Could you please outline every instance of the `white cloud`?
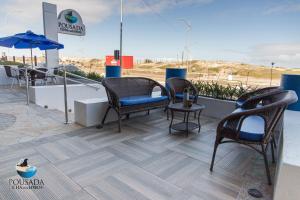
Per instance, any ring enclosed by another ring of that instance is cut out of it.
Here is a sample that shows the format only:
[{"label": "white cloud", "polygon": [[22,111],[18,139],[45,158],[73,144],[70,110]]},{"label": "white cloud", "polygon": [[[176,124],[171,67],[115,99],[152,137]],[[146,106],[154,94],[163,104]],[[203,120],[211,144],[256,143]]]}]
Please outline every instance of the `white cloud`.
[{"label": "white cloud", "polygon": [[[17,23],[17,25],[26,24],[33,24],[37,22],[41,21],[42,15],[42,4],[43,0],[32,0],[28,1],[20,0],[11,0],[3,3],[0,9],[0,13],[5,16],[6,16],[4,20],[9,21],[9,24]],[[78,1],[70,0],[49,0],[46,2],[57,4],[58,8],[58,12],[63,9],[73,8],[79,12],[83,16],[85,23],[93,23],[101,21],[110,15],[114,6],[116,2],[115,0],[111,1],[103,0],[76,0]],[[8,24],[7,22],[4,23]]]},{"label": "white cloud", "polygon": [[[5,17],[1,20],[0,18],[1,32],[4,33],[13,33],[17,31],[23,31],[32,27],[37,23],[41,28],[42,18],[42,4],[43,0],[10,0],[3,2],[0,8],[0,15]],[[63,9],[71,8],[77,10],[82,16],[84,23],[88,24],[101,22],[110,16],[115,14],[119,14],[119,0],[76,0],[78,1],[70,0],[49,0],[46,2],[57,4],[58,8],[58,12]],[[166,9],[170,9],[178,6],[194,4],[202,4],[211,2],[214,0],[143,0],[129,0],[124,2],[124,14],[145,14],[153,11],[160,12]]]},{"label": "white cloud", "polygon": [[284,4],[282,4],[271,7],[264,12],[264,14],[269,15],[269,14],[284,13],[296,12],[300,12],[300,3],[294,2],[287,2]]},{"label": "white cloud", "polygon": [[213,2],[213,0],[132,0],[125,3],[125,12],[129,14],[136,14],[147,13],[155,11],[156,12],[160,12],[166,9],[171,9],[178,6],[190,5],[205,4]]},{"label": "white cloud", "polygon": [[258,45],[252,48],[251,49],[248,55],[249,62],[253,62],[263,64],[268,64],[268,66],[271,62],[275,62],[277,66],[292,67],[300,67],[300,43],[280,43],[276,44],[266,44]]}]

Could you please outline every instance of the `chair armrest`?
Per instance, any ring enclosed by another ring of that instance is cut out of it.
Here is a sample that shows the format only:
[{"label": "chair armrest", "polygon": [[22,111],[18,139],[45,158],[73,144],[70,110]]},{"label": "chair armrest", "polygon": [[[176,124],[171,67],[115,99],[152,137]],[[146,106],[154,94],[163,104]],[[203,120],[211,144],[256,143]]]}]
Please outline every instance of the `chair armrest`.
[{"label": "chair armrest", "polygon": [[105,88],[107,95],[110,106],[111,105],[117,108],[119,108],[121,106],[119,100],[119,96],[116,94],[118,93],[116,93],[106,85],[103,84],[103,85]]}]

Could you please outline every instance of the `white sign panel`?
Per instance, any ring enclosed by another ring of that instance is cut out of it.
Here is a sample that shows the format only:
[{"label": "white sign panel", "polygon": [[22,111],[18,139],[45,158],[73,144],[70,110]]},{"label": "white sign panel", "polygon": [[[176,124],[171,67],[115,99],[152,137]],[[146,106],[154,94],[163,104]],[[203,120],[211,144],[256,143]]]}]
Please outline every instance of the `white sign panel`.
[{"label": "white sign panel", "polygon": [[60,33],[74,35],[80,36],[84,36],[85,34],[85,25],[84,25],[81,17],[77,11],[70,9],[68,9],[66,10],[61,11],[58,17],[58,32]]}]

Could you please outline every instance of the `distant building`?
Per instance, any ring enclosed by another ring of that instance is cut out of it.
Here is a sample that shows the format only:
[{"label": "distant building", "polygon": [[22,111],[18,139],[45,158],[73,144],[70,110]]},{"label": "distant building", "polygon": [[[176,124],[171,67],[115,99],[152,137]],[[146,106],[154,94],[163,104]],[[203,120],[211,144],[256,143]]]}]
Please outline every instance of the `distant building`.
[{"label": "distant building", "polygon": [[[133,69],[133,65],[134,61],[133,60],[133,56],[122,56],[122,68],[127,69]],[[106,56],[106,65],[112,65],[112,61],[114,60],[114,56],[110,55],[108,56]],[[119,60],[118,62],[118,66],[120,64]]]}]

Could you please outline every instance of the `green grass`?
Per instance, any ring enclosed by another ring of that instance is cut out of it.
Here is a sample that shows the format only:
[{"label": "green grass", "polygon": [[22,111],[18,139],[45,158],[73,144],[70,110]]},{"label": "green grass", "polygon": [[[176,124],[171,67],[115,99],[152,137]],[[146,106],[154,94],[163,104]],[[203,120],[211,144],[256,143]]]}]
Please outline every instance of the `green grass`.
[{"label": "green grass", "polygon": [[251,91],[255,89],[248,86],[247,87],[240,84],[235,85],[231,84],[223,84],[213,81],[198,81],[193,83],[198,90],[200,95],[215,98],[217,99],[234,100],[238,99],[238,97],[247,92]]},{"label": "green grass", "polygon": [[22,63],[10,61],[4,61],[0,60],[0,65],[22,65]]},{"label": "green grass", "polygon": [[[70,72],[70,73],[77,75],[93,80],[101,82],[104,77],[101,75],[95,72],[89,72],[87,73],[81,70],[79,70]],[[63,72],[61,71],[59,71],[58,75],[63,76]],[[67,74],[67,77],[72,78],[73,78],[75,77],[69,74]]]}]

